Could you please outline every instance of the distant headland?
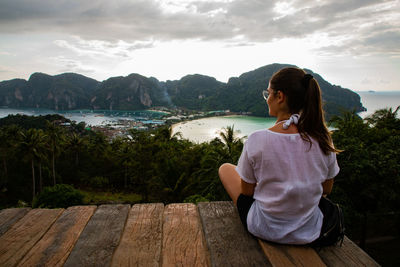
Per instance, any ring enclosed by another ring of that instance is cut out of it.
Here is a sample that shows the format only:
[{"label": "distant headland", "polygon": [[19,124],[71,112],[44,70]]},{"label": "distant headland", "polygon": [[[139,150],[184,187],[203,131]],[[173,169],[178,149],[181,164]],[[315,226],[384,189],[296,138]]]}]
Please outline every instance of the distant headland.
[{"label": "distant headland", "polygon": [[[256,116],[263,116],[267,115],[266,103],[261,96],[261,91],[267,87],[269,79],[278,69],[295,65],[281,64],[270,64],[242,74],[238,77],[231,77],[227,83],[219,82],[213,77],[197,74],[187,75],[178,80],[159,81],[153,77],[146,77],[139,74],[131,74],[125,77],[113,77],[101,82],[76,73],[65,73],[53,76],[41,73],[33,73],[28,80],[20,79],[14,79],[0,82],[0,106],[11,108],[45,108],[55,110],[74,110],[78,109],[107,110],[142,110],[162,106],[170,108],[177,107],[182,109],[202,111],[221,110],[228,110]],[[318,74],[306,68],[306,71],[314,76],[320,84],[323,95],[324,107],[328,117],[339,114],[344,110],[354,110],[358,112],[365,110],[361,103],[359,94],[337,85],[333,85],[325,80]]]}]

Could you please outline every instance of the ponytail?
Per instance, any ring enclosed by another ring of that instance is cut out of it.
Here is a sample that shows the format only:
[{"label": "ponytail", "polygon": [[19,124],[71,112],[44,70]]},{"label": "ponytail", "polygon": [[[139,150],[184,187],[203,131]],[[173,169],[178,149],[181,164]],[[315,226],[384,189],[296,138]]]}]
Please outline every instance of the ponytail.
[{"label": "ponytail", "polygon": [[331,136],[325,124],[324,113],[322,106],[322,100],[321,91],[318,82],[314,79],[312,75],[304,73],[304,70],[297,68],[286,68],[279,71],[272,76],[270,81],[271,87],[275,90],[281,90],[287,97],[287,103],[290,113],[299,113],[300,115],[299,121],[297,127],[302,139],[310,143],[310,148],[312,144],[310,137],[315,138],[324,154],[331,152],[339,153],[340,151],[334,148]]},{"label": "ponytail", "polygon": [[322,107],[322,100],[321,91],[317,81],[309,74],[305,74],[302,82],[305,86],[306,90],[305,91],[304,105],[302,110],[300,116],[298,127],[299,132],[303,139],[306,140],[312,144],[309,135],[317,140],[322,151],[326,154],[333,152],[340,152],[334,148],[330,133],[326,126],[324,115],[324,111]]}]

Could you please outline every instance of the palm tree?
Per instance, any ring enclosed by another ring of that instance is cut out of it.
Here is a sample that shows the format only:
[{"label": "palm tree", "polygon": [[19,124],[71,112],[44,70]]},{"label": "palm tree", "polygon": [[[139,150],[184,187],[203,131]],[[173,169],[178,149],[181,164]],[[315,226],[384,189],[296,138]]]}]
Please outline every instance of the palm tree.
[{"label": "palm tree", "polygon": [[42,151],[40,151],[38,159],[39,169],[39,192],[41,192],[43,188],[42,170],[42,162],[47,160],[47,153],[45,153],[48,147],[44,146]]},{"label": "palm tree", "polygon": [[36,129],[32,128],[24,132],[20,132],[22,139],[20,145],[21,150],[24,154],[25,159],[31,163],[32,173],[32,198],[34,198],[36,193],[35,165],[35,160],[40,159],[43,155],[46,148],[46,136],[41,129]]},{"label": "palm tree", "polygon": [[219,135],[220,135],[221,138],[223,143],[225,144],[227,149],[228,149],[228,156],[230,160],[230,161],[235,162],[237,157],[234,157],[235,152],[238,152],[235,150],[241,150],[242,146],[242,138],[240,138],[236,137],[236,133],[234,129],[234,125],[230,126],[225,127],[227,128],[223,128]]},{"label": "palm tree", "polygon": [[228,126],[222,129],[222,130],[219,134],[223,142],[224,142],[228,149],[229,154],[231,150],[236,138],[235,139],[234,125],[230,126]]},{"label": "palm tree", "polygon": [[49,150],[51,151],[52,157],[52,168],[53,184],[56,185],[56,179],[55,160],[56,156],[59,154],[60,150],[60,144],[63,140],[64,138],[63,133],[61,128],[50,122],[47,122],[46,129],[49,139]]},{"label": "palm tree", "polygon": [[1,184],[6,185],[7,183],[8,177],[7,158],[10,158],[14,152],[14,149],[18,141],[17,142],[19,128],[17,126],[13,125],[9,126],[0,128],[0,154],[2,158],[3,164],[4,180],[2,184],[1,183],[0,186],[3,185]]},{"label": "palm tree", "polygon": [[391,129],[400,130],[400,119],[397,118],[397,114],[400,109],[400,105],[394,110],[394,112],[392,108],[384,109],[380,109],[374,112],[373,114],[366,118],[366,121],[371,125],[379,129],[388,128],[386,129]]},{"label": "palm tree", "polygon": [[329,124],[334,127],[338,129],[351,129],[358,125],[363,124],[363,122],[362,118],[358,116],[355,110],[351,111],[346,111],[341,114],[341,116],[334,116],[330,119]]},{"label": "palm tree", "polygon": [[114,162],[119,166],[120,166],[124,167],[124,188],[126,189],[128,186],[128,174],[130,163],[132,159],[132,154],[131,150],[132,143],[131,143],[129,138],[115,138],[112,142],[111,146],[112,148],[113,162]]},{"label": "palm tree", "polygon": [[182,136],[181,132],[177,132],[174,134],[173,135],[172,127],[164,126],[165,127],[158,128],[155,132],[155,138],[160,140],[161,141],[167,140],[168,141],[173,140],[175,141],[182,137]]},{"label": "palm tree", "polygon": [[74,153],[75,159],[75,166],[78,167],[79,165],[79,154],[83,151],[84,151],[86,144],[87,146],[87,141],[83,138],[81,138],[78,134],[74,133],[69,137],[68,141],[67,139],[66,147],[71,150],[72,153]]},{"label": "palm tree", "polygon": [[100,156],[104,156],[109,143],[106,137],[103,133],[99,132],[94,132],[94,133],[91,137],[90,135],[89,144],[90,148],[89,146],[90,151],[96,155]]}]

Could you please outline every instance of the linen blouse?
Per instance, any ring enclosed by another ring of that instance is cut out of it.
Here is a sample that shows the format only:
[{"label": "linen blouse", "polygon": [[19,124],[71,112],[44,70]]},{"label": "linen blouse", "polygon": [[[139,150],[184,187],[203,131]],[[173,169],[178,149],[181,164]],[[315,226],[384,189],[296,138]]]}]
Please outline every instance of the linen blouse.
[{"label": "linen blouse", "polygon": [[254,201],[248,213],[247,222],[249,232],[260,238],[278,243],[291,244],[307,244],[318,238],[320,234],[323,219],[323,215],[318,206],[323,191],[322,184],[325,180],[335,177],[339,171],[335,153],[324,154],[320,148],[318,142],[312,138],[312,145],[301,138],[300,134],[287,134],[274,132],[270,130],[260,130],[251,134],[245,144],[236,169],[241,178],[247,183],[256,184],[254,194]]}]

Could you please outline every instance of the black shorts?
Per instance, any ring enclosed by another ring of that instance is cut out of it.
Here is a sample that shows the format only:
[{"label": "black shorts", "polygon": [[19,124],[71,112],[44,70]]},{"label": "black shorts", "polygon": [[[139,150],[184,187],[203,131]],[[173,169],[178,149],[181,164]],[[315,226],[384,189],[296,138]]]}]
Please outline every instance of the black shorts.
[{"label": "black shorts", "polygon": [[247,216],[253,202],[254,202],[254,198],[253,197],[241,194],[240,194],[237,200],[237,207],[239,215],[240,218],[243,225],[245,226],[246,230],[248,230],[247,225]]}]

